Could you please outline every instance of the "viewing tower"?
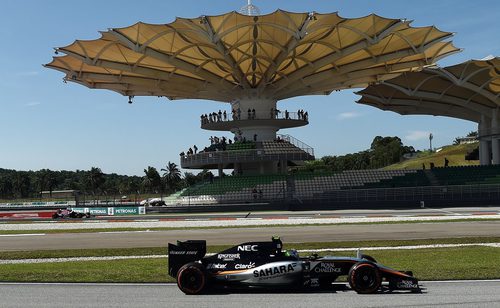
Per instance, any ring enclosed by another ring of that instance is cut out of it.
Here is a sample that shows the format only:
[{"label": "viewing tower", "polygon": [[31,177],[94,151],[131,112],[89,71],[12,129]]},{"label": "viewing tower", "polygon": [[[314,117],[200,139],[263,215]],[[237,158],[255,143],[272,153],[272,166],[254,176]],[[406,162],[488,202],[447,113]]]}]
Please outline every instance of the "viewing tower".
[{"label": "viewing tower", "polygon": [[181,157],[181,166],[185,168],[234,169],[236,174],[264,174],[285,172],[287,167],[314,158],[313,148],[289,136],[276,135],[279,130],[307,125],[310,119],[305,106],[298,111],[287,110],[286,106],[277,106],[280,100],[302,95],[327,95],[336,90],[364,87],[393,78],[404,72],[420,70],[459,50],[448,40],[453,35],[433,27],[411,27],[409,20],[385,18],[374,14],[357,18],[345,18],[336,13],[294,13],[280,10],[264,15],[250,2],[239,11],[215,16],[201,16],[197,18],[179,18],[168,24],[150,24],[139,22],[126,28],[113,28],[101,33],[101,38],[94,40],[78,40],[65,47],[56,48],[57,56],[45,66],[65,72],[65,80],[82,84],[90,88],[112,90],[129,97],[130,102],[137,96],[157,96],[172,99],[202,99],[222,102],[226,105],[210,112],[200,110],[201,129],[232,132],[235,142],[214,142],[201,152],[185,153]]}]

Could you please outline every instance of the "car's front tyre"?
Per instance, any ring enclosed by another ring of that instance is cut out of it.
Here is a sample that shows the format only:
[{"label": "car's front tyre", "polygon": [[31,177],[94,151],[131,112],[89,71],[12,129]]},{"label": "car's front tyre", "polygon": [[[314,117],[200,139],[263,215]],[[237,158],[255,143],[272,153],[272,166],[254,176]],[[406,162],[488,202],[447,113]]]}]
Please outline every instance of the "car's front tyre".
[{"label": "car's front tyre", "polygon": [[359,262],[353,266],[350,270],[348,274],[348,279],[350,287],[358,293],[361,294],[366,294],[375,293],[379,289],[381,285],[382,279],[380,272],[376,265],[366,262]]},{"label": "car's front tyre", "polygon": [[192,262],[184,265],[180,268],[177,274],[177,285],[181,291],[188,295],[194,295],[202,293],[206,285],[206,276],[205,271],[203,265],[198,263]]}]

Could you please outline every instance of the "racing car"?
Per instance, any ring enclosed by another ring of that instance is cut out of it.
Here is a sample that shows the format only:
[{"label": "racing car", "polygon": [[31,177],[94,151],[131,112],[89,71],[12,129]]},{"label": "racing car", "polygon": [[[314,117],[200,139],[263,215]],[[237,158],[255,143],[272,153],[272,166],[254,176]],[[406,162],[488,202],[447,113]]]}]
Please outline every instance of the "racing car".
[{"label": "racing car", "polygon": [[52,218],[54,219],[58,219],[77,218],[79,219],[84,218],[90,218],[92,214],[88,213],[83,213],[74,211],[70,209],[58,209],[57,211],[52,214]]},{"label": "racing car", "polygon": [[192,295],[205,293],[220,287],[224,290],[243,290],[248,289],[259,290],[327,290],[333,287],[332,283],[340,276],[346,275],[351,288],[361,294],[375,293],[383,290],[406,290],[414,292],[420,292],[418,281],[410,271],[395,270],[380,264],[372,257],[358,253],[357,257],[343,257],[327,256],[321,257],[316,254],[306,257],[300,257],[295,249],[287,251],[282,249],[283,245],[279,237],[273,237],[271,241],[265,242],[246,242],[215,254],[206,256],[206,240],[197,240],[179,241],[175,244],[169,243],[168,247],[169,263],[168,273],[171,277],[176,278],[179,289],[186,294]]}]

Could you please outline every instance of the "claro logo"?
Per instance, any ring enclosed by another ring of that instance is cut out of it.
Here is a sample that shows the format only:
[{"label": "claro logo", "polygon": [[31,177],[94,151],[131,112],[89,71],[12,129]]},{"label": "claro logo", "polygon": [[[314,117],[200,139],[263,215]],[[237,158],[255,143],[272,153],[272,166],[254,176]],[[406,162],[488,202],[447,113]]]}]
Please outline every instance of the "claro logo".
[{"label": "claro logo", "polygon": [[254,251],[258,251],[257,247],[259,246],[257,245],[240,245],[239,247],[238,245],[237,251],[248,251],[246,252]]}]

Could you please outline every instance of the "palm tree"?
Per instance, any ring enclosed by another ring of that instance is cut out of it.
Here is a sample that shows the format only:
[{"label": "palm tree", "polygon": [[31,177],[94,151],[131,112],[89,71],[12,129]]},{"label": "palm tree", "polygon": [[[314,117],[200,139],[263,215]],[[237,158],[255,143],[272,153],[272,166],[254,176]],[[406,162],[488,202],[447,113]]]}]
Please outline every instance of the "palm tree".
[{"label": "palm tree", "polygon": [[94,167],[92,167],[88,173],[87,176],[87,180],[90,187],[94,196],[95,196],[97,190],[104,184],[105,180],[104,175],[100,168]]},{"label": "palm tree", "polygon": [[147,189],[149,188],[150,192],[154,190],[156,191],[161,188],[161,178],[156,168],[149,166],[148,165],[147,169],[144,169],[145,177],[144,175],[143,182],[143,186]]},{"label": "palm tree", "polygon": [[176,164],[169,161],[164,170],[162,167],[161,171],[164,171],[163,176],[164,181],[167,188],[169,190],[176,191],[174,190],[178,187],[181,180],[181,172]]}]

